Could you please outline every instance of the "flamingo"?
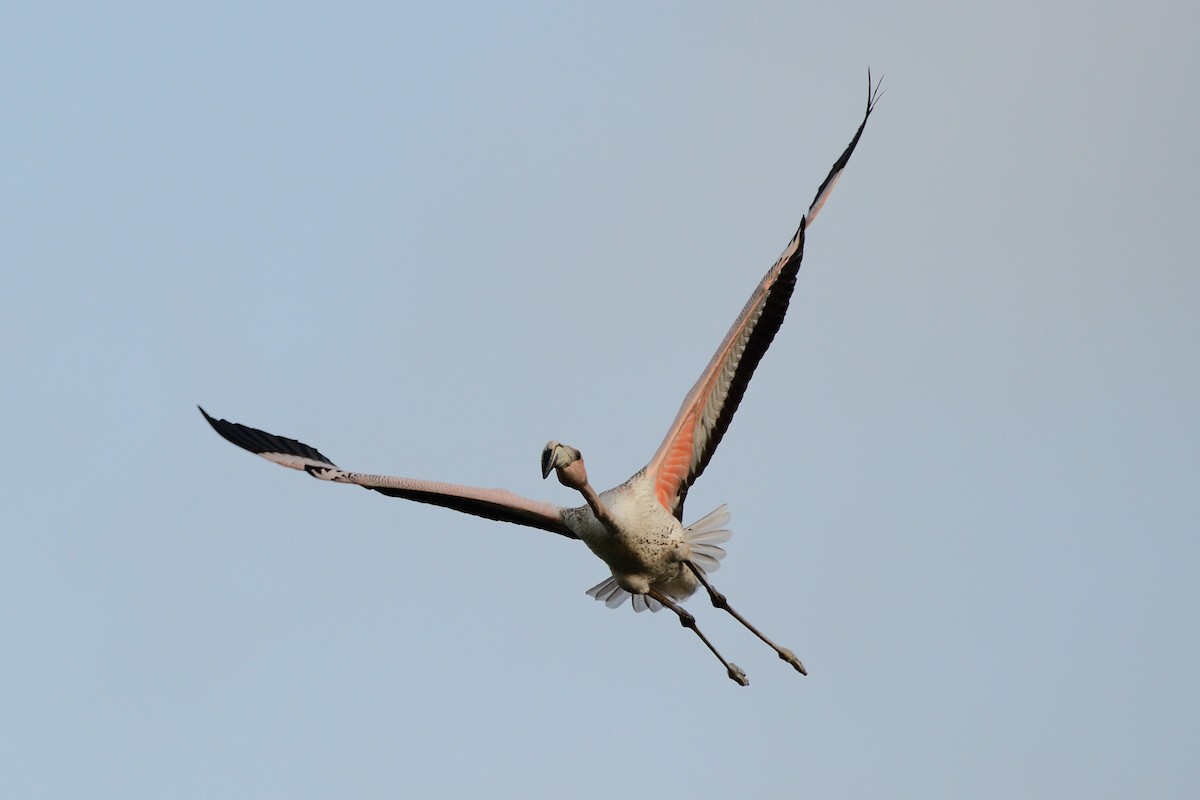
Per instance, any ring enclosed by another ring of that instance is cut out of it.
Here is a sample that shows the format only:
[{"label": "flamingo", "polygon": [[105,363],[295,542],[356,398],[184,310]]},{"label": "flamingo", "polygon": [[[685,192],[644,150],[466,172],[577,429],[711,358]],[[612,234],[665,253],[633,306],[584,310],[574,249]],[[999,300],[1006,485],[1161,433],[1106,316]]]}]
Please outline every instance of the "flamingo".
[{"label": "flamingo", "polygon": [[583,495],[584,506],[564,507],[520,497],[510,491],[348,471],[305,443],[211,416],[200,406],[204,418],[225,440],[279,465],[303,471],[320,480],[357,485],[390,496],[441,506],[481,517],[532,527],[581,541],[608,566],[611,575],[587,592],[613,609],[631,598],[634,611],[670,609],[684,626],[694,632],[723,665],[729,678],[743,686],[750,684],[745,672],[718,651],[680,603],[703,587],[714,607],[725,610],[802,675],[808,670],[792,651],[776,644],[734,610],[708,579],[726,553],[720,546],[732,536],[726,526],[731,516],[724,505],[687,527],[682,526],[684,502],[690,487],[702,474],[729,425],[755,369],[782,324],[802,260],[806,230],[820,212],[855,149],[881,93],[868,74],[868,99],[863,119],[848,146],[833,165],[784,252],[764,276],[685,399],[667,433],[649,463],[621,485],[598,493],[589,482],[582,454],[577,448],[552,440],[542,449],[541,466],[543,480],[553,471],[562,485]]}]

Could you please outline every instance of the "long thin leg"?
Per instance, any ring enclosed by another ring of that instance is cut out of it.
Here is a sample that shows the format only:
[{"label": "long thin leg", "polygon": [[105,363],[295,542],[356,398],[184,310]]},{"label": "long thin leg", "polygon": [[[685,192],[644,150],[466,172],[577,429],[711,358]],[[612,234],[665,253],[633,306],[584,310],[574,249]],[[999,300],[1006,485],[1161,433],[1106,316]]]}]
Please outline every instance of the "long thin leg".
[{"label": "long thin leg", "polygon": [[646,594],[658,601],[678,615],[681,623],[684,627],[689,628],[696,634],[725,667],[730,678],[742,686],[749,686],[749,681],[743,670],[735,664],[727,661],[716,649],[704,634],[698,629],[694,617],[668,597],[654,589],[650,589]]},{"label": "long thin leg", "polygon": [[685,561],[685,563],[707,591],[714,607],[725,610],[750,631],[776,651],[780,658],[790,664],[803,675],[807,675],[807,671],[802,663],[791,650],[778,646],[752,625],[729,605],[724,595],[716,591],[707,580],[702,570],[690,561]]}]

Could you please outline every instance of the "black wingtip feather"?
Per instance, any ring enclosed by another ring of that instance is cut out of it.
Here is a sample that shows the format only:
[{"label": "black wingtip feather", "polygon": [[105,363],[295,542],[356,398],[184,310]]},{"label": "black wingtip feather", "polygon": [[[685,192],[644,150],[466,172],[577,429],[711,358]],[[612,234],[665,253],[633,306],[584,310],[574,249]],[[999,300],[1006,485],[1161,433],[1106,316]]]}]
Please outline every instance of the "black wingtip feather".
[{"label": "black wingtip feather", "polygon": [[254,454],[277,453],[296,456],[333,465],[332,461],[314,448],[297,440],[276,435],[238,423],[212,417],[202,407],[196,406],[217,433],[231,443]]},{"label": "black wingtip feather", "polygon": [[848,163],[864,131],[868,120],[883,92],[882,87],[882,76],[878,82],[873,84],[870,68],[868,70],[868,94],[866,108],[862,121],[851,141],[834,164],[826,178],[819,187],[810,206],[810,210],[818,201],[829,185],[844,169]]}]

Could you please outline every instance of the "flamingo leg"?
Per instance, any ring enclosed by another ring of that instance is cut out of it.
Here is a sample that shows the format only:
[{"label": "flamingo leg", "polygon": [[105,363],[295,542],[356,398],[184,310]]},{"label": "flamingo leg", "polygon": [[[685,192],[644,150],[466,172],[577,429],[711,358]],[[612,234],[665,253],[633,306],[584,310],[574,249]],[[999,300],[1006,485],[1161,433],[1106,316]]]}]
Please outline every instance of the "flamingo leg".
[{"label": "flamingo leg", "polygon": [[725,667],[729,677],[742,686],[748,686],[749,682],[745,672],[735,664],[727,661],[716,649],[709,640],[697,627],[694,617],[667,596],[651,588],[646,594],[658,601],[678,615],[683,626],[692,630]]},{"label": "flamingo leg", "polygon": [[791,665],[803,675],[807,675],[807,671],[798,657],[789,649],[778,646],[750,623],[729,605],[724,595],[715,590],[708,581],[703,571],[690,561],[685,561],[685,563],[707,591],[714,607],[725,610],[751,632],[776,651],[780,658]]}]

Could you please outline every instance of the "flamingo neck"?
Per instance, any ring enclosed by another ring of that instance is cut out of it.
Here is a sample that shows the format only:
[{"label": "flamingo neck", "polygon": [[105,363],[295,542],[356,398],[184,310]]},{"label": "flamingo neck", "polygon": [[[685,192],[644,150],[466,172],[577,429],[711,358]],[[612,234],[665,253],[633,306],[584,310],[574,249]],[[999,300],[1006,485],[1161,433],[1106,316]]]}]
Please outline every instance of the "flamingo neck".
[{"label": "flamingo neck", "polygon": [[616,521],[614,517],[603,502],[597,492],[591,487],[590,483],[585,482],[579,489],[587,504],[591,509],[596,518],[610,531],[615,531],[616,527]]}]

